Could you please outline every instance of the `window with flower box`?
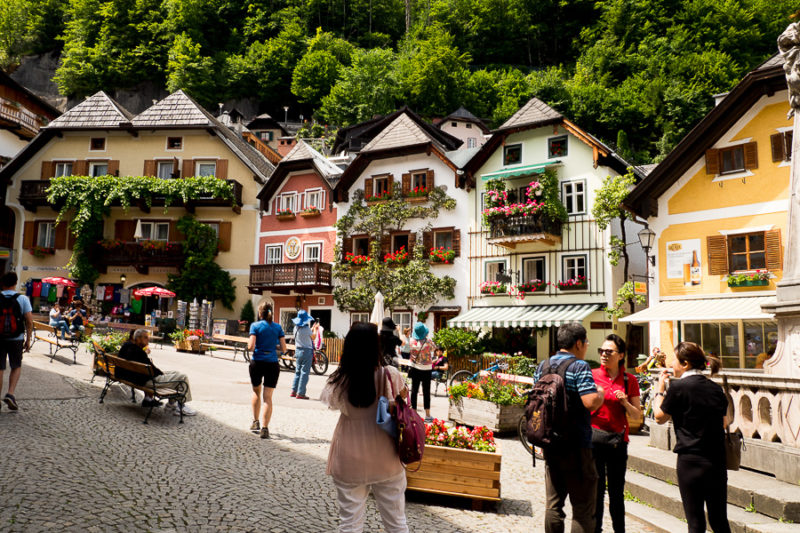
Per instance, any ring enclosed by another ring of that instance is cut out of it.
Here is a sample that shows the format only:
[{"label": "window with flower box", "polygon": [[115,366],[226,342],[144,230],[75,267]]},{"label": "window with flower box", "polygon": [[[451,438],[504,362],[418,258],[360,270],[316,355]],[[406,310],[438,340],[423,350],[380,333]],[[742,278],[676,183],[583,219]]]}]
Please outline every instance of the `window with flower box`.
[{"label": "window with flower box", "polygon": [[314,209],[322,211],[324,203],[324,191],[321,189],[310,189],[305,191],[305,209],[309,210]]},{"label": "window with flower box", "polygon": [[583,255],[575,255],[573,256],[566,256],[562,257],[563,271],[562,276],[564,281],[582,278],[586,279],[587,271],[587,256]]},{"label": "window with flower box", "polygon": [[[507,264],[506,260],[495,260],[491,261],[486,261],[485,266],[485,281],[500,281],[505,278],[505,273],[507,270]],[[501,279],[497,279],[499,275]]]},{"label": "window with flower box", "polygon": [[[432,230],[424,232],[422,236],[425,253],[429,254],[430,258],[433,262],[445,262],[440,260],[443,254],[451,259],[460,256],[460,230],[451,226],[452,227],[433,228]],[[434,255],[431,255],[431,248],[438,252]]]},{"label": "window with flower box", "polygon": [[433,169],[418,169],[402,174],[402,195],[407,198],[418,197],[426,197],[434,186],[434,176],[435,174]]},{"label": "window with flower box", "polygon": [[349,250],[355,255],[369,255],[369,238],[365,236],[361,237],[354,237],[352,240],[352,250]]},{"label": "window with flower box", "polygon": [[156,240],[161,241],[168,241],[169,233],[169,222],[143,221],[141,223],[141,237],[136,240],[139,241]]},{"label": "window with flower box", "polygon": [[294,213],[297,209],[297,195],[296,191],[291,193],[285,193],[280,195],[278,199],[279,205],[278,212],[285,212]]},{"label": "window with flower box", "polygon": [[55,248],[55,222],[53,221],[37,222],[37,234],[36,245],[41,248]]},{"label": "window with flower box", "polygon": [[751,232],[744,231],[725,235],[713,235],[707,237],[708,265],[708,275],[725,275],[740,272],[763,270],[773,271],[782,269],[782,245],[780,229],[771,229],[771,230]]},{"label": "window with flower box", "polygon": [[522,265],[523,263],[523,282],[527,283],[533,280],[539,280],[546,281],[546,258],[542,255],[537,257],[533,257],[523,258]]},{"label": "window with flower box", "polygon": [[507,166],[507,165],[511,165],[520,164],[522,161],[522,144],[516,144],[512,145],[506,145],[503,150],[503,164]]},{"label": "window with flower box", "polygon": [[564,157],[568,155],[568,136],[564,135],[565,136],[554,137],[548,139],[548,158]]},{"label": "window with flower box", "polygon": [[380,176],[374,178],[373,184],[374,195],[379,197],[387,194],[391,194],[391,177],[387,175],[388,176]]}]

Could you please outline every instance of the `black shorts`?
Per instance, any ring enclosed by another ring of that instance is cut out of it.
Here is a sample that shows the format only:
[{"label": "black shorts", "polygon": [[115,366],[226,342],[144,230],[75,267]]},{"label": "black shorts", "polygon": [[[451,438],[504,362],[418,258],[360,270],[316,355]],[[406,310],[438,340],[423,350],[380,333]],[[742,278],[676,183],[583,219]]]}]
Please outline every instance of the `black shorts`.
[{"label": "black shorts", "polygon": [[269,388],[276,388],[280,372],[279,362],[258,361],[252,360],[249,366],[249,370],[252,386],[255,387],[261,386],[263,380],[263,385]]},{"label": "black shorts", "polygon": [[22,361],[22,357],[24,346],[24,340],[0,340],[0,371],[4,371],[6,368],[6,359],[8,359],[11,370],[21,367]]}]

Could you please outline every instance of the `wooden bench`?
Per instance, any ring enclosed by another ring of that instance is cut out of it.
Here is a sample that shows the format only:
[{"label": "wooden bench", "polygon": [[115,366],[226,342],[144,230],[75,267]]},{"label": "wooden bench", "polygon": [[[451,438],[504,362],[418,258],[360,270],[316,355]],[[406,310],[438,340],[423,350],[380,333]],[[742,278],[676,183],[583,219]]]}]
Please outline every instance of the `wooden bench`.
[{"label": "wooden bench", "polygon": [[44,323],[33,321],[34,338],[48,344],[50,359],[51,364],[56,354],[61,350],[70,350],[73,354],[73,363],[75,364],[77,361],[76,357],[81,337],[70,334],[69,339],[61,340],[59,337],[59,333],[54,327]]},{"label": "wooden bench", "polygon": [[[116,377],[117,369],[123,369],[134,374],[140,375],[145,383],[150,382],[155,376],[154,369],[152,365],[129,361],[107,353],[100,348],[100,353],[104,363],[106,382],[98,403],[103,403],[108,390],[113,383],[119,383],[132,388],[132,402],[136,402],[133,390],[140,390],[147,395],[152,395],[155,400],[177,400],[180,410],[180,423],[183,423],[183,408],[188,384],[182,380],[158,382],[155,388],[146,385],[142,385]],[[154,407],[152,404],[148,409],[143,423],[146,424]]]},{"label": "wooden bench", "polygon": [[244,337],[221,334],[214,334],[212,338],[216,340],[225,342],[226,343],[232,343],[232,346],[226,344],[224,345],[215,344],[214,347],[225,347],[221,349],[234,350],[234,361],[238,352],[242,352],[242,356],[246,362],[250,362],[250,352],[248,348],[249,337]]}]

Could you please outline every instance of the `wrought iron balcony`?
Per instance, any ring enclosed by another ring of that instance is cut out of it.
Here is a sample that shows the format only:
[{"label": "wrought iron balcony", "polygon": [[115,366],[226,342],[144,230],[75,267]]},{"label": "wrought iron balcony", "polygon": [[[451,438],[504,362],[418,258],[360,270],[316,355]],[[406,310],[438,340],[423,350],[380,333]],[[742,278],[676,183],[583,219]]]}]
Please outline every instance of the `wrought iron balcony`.
[{"label": "wrought iron balcony", "polygon": [[[184,262],[183,248],[181,242],[170,242],[150,241],[146,243],[125,241],[111,247],[98,244],[91,249],[92,261],[101,272],[105,272],[108,266],[133,266],[139,273],[147,274],[150,267],[181,267]],[[158,242],[157,246],[164,246],[160,249],[153,247],[152,242]]]},{"label": "wrought iron balcony", "polygon": [[518,244],[530,242],[542,242],[548,244],[555,244],[561,241],[562,223],[540,215],[513,215],[502,217],[495,217],[490,222],[490,234],[489,243],[514,249]]},{"label": "wrought iron balcony", "polygon": [[265,291],[281,294],[288,294],[292,291],[300,293],[324,292],[329,294],[332,290],[331,264],[319,262],[301,262],[299,263],[290,263],[251,265],[250,274],[249,290],[251,294],[261,294]]}]

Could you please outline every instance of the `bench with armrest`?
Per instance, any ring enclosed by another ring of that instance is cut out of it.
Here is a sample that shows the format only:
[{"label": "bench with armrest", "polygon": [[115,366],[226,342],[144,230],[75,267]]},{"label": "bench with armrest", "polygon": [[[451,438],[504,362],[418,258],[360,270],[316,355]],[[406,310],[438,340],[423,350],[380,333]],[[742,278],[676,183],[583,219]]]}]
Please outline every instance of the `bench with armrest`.
[{"label": "bench with armrest", "polygon": [[[141,375],[147,384],[156,376],[153,365],[131,361],[109,354],[101,349],[100,353],[104,362],[106,382],[98,402],[103,403],[108,390],[113,383],[119,383],[130,387],[134,390],[139,390],[148,395],[152,395],[155,400],[177,400],[180,411],[180,423],[183,423],[183,407],[188,386],[184,380],[166,381],[157,382],[155,388],[148,385],[142,385],[116,377],[117,369],[123,369],[131,373]],[[146,424],[154,406],[152,404],[148,409],[143,423]],[[135,396],[131,395],[135,404]]]},{"label": "bench with armrest", "polygon": [[76,357],[81,337],[72,334],[67,338],[63,340],[59,338],[59,331],[52,326],[41,322],[33,321],[33,328],[34,338],[48,344],[50,358],[50,362],[52,362],[57,353],[61,350],[68,350],[73,352],[73,363],[77,362]]},{"label": "bench with armrest", "polygon": [[[227,344],[211,343],[201,343],[201,346],[214,349],[229,350],[234,352],[233,360],[235,360],[237,354],[241,352],[245,362],[250,362],[250,353],[248,347],[249,338],[243,337],[220,334],[214,334],[212,338],[215,340],[223,342]],[[230,345],[226,343],[232,343]]]}]

